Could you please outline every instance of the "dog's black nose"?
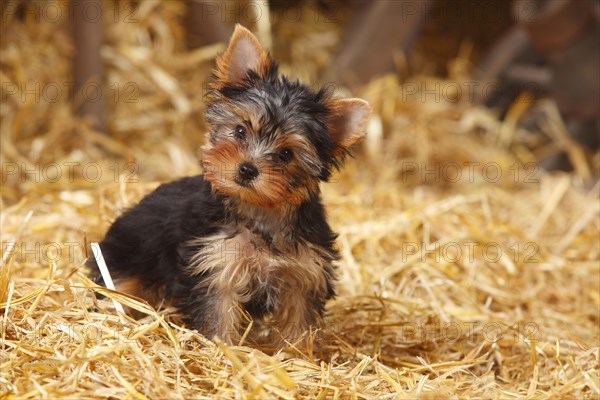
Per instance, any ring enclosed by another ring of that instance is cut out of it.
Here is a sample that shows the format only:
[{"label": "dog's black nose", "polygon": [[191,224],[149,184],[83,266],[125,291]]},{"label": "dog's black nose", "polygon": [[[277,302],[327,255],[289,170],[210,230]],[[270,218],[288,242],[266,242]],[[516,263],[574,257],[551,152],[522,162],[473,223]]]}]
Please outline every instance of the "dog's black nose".
[{"label": "dog's black nose", "polygon": [[258,174],[258,169],[253,165],[249,163],[243,163],[239,166],[238,171],[238,173],[241,180],[245,182],[248,182],[254,179]]}]

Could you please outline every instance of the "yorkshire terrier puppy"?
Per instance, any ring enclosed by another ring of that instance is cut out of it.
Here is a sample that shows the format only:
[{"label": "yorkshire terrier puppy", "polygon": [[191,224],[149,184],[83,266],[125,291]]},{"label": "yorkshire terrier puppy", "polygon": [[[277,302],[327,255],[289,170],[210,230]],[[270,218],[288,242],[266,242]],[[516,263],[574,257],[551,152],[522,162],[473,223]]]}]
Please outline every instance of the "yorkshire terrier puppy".
[{"label": "yorkshire terrier puppy", "polygon": [[[319,324],[327,300],[334,296],[338,253],[334,244],[336,236],[328,226],[318,184],[327,181],[333,170],[340,167],[351,146],[361,141],[370,111],[368,103],[360,99],[340,99],[324,88],[315,92],[307,86],[278,74],[278,67],[250,31],[238,25],[225,52],[219,57],[209,88],[206,120],[210,128],[203,151],[203,174],[162,185],[112,224],[100,246],[117,289],[144,299],[155,305],[165,302],[178,308],[188,326],[209,337],[216,336],[230,344],[237,344],[252,320],[249,342],[279,344],[297,341],[310,327]],[[101,282],[94,259],[89,262]]]}]

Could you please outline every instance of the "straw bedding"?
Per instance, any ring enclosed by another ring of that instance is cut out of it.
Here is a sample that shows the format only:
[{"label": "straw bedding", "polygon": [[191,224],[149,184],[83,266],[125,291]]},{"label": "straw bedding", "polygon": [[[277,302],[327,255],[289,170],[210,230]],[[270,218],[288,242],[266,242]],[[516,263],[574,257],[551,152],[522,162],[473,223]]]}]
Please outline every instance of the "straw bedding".
[{"label": "straw bedding", "polygon": [[[546,173],[529,163],[537,161],[530,144],[564,133],[551,102],[534,103],[545,116],[547,132],[525,132],[515,123],[528,104],[518,101],[504,120],[462,98],[421,101],[421,96],[407,96],[407,84],[390,75],[374,81],[358,92],[375,106],[367,142],[324,189],[324,197],[342,254],[338,298],[328,304],[324,328],[311,333],[311,346],[269,355],[243,345],[232,347],[211,341],[181,326],[172,310],[154,310],[140,300],[96,286],[87,279],[83,267],[88,242],[100,240],[112,220],[163,181],[199,172],[198,158],[202,137],[202,87],[220,45],[184,52],[175,18],[183,12],[180,3],[143,2],[138,13],[139,23],[107,25],[105,57],[110,84],[118,83],[119,90],[108,87],[111,137],[94,132],[87,121],[75,116],[67,95],[53,101],[10,94],[6,82],[28,85],[69,82],[71,45],[64,24],[32,24],[9,18],[2,26],[2,258],[0,274],[1,362],[0,394],[9,398],[409,398],[600,398],[599,359],[600,256],[598,187],[577,173]],[[289,58],[282,60],[285,71],[308,80],[325,64],[338,34],[333,26],[312,22],[294,28],[273,26],[278,38],[289,41]],[[147,315],[136,321],[115,311],[114,300]],[[444,85],[450,81],[418,76],[411,78],[412,85]],[[464,59],[451,67],[453,83],[466,79]],[[133,102],[123,101],[130,82],[136,83]]]}]

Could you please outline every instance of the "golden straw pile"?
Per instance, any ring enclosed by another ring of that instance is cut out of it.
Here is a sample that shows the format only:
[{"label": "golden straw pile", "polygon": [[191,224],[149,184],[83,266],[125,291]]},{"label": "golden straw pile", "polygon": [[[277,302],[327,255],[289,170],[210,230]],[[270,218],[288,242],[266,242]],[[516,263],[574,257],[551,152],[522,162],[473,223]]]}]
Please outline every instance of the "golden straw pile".
[{"label": "golden straw pile", "polygon": [[[86,278],[83,266],[88,242],[100,241],[111,221],[163,181],[200,172],[198,162],[203,133],[203,85],[221,45],[185,52],[178,20],[185,8],[178,2],[140,2],[136,23],[107,24],[103,56],[106,63],[110,137],[93,131],[88,121],[76,117],[69,96],[23,95],[26,89],[70,82],[72,46],[65,23],[38,23],[9,16],[2,23],[1,51],[2,259],[0,274],[1,361],[0,396],[10,398],[382,398],[405,399],[478,398],[600,398],[599,349],[600,266],[598,186],[574,173],[546,173],[535,167],[536,157],[527,144],[540,138],[565,134],[552,102],[537,102],[553,132],[523,132],[516,123],[527,107],[526,98],[514,104],[504,122],[491,112],[457,96],[424,102],[394,76],[381,77],[356,93],[372,102],[375,111],[368,129],[369,139],[323,192],[342,254],[338,299],[329,303],[324,328],[311,333],[311,345],[269,355],[243,345],[228,347],[178,325],[171,310],[155,310],[137,299],[96,286]],[[339,36],[339,27],[310,20],[302,25],[273,24],[274,46],[287,46],[290,56],[282,60],[283,68],[296,78],[311,79],[326,64]],[[453,83],[467,78],[468,63],[460,59],[450,69]],[[114,300],[147,315],[138,321],[115,311]],[[424,87],[450,82],[416,75],[410,85]],[[126,101],[128,83],[134,82],[133,102]]]}]

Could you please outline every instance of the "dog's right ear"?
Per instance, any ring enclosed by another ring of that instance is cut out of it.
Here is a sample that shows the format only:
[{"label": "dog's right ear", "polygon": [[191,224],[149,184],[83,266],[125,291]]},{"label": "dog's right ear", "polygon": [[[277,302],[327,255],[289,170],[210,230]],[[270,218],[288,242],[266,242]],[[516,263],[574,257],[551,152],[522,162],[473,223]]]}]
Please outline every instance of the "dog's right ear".
[{"label": "dog's right ear", "polygon": [[345,155],[350,151],[351,147],[362,141],[366,135],[365,128],[372,110],[368,102],[362,99],[355,98],[349,99],[334,99],[330,104],[331,115],[328,124],[329,135],[335,146],[334,155],[340,164],[343,160]]},{"label": "dog's right ear", "polygon": [[268,68],[272,62],[268,54],[262,47],[254,35],[247,29],[241,25],[237,24],[226,51],[216,59],[217,67],[215,71],[216,81],[216,86],[220,87],[229,86],[243,86],[245,80],[249,72],[253,71],[260,76],[265,76]]}]

